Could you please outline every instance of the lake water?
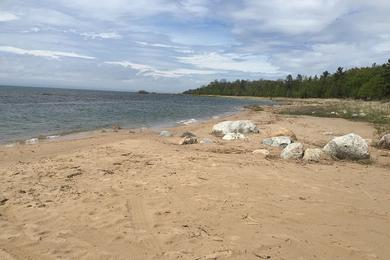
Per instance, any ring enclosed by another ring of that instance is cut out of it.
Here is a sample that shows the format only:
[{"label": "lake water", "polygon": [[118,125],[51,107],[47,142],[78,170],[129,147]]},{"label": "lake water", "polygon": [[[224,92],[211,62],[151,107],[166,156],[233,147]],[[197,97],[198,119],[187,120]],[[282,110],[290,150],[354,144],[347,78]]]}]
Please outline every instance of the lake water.
[{"label": "lake water", "polygon": [[2,86],[0,90],[0,143],[8,143],[41,136],[61,135],[110,127],[117,122],[121,127],[132,128],[172,126],[176,124],[185,122],[191,119],[202,120],[219,115],[236,112],[245,105],[264,104],[272,104],[272,101],[248,99],[243,99],[167,94],[142,94],[127,92],[80,90],[45,88],[37,88]]}]

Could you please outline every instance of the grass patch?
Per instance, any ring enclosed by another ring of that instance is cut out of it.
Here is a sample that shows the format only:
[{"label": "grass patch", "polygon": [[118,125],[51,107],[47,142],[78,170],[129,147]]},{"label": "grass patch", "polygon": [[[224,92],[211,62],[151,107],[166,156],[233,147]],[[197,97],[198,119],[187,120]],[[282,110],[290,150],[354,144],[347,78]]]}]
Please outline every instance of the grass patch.
[{"label": "grass patch", "polygon": [[301,115],[334,118],[342,118],[350,120],[368,122],[374,124],[377,131],[378,136],[390,132],[390,102],[351,101],[351,100],[346,101],[339,101],[327,102],[316,104],[317,105],[304,103],[300,104],[295,104],[281,109],[278,113],[290,115]]}]

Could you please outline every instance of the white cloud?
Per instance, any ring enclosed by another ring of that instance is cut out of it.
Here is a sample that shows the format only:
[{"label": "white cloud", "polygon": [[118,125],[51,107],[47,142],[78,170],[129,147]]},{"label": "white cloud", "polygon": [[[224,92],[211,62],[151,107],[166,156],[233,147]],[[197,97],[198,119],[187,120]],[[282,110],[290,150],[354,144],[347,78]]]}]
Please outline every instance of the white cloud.
[{"label": "white cloud", "polygon": [[230,53],[231,54],[224,54],[213,52],[209,53],[197,54],[191,56],[181,57],[177,58],[180,62],[193,65],[199,68],[206,69],[218,70],[227,71],[237,71],[251,73],[256,73],[273,74],[278,73],[279,68],[266,61],[263,57],[255,55],[242,55]]},{"label": "white cloud", "polygon": [[62,57],[72,58],[89,59],[95,59],[94,57],[82,55],[72,52],[55,51],[45,50],[28,50],[20,48],[9,46],[0,46],[0,52],[4,52],[9,53],[20,55],[28,55],[32,56],[49,58],[54,59],[58,59]]},{"label": "white cloud", "polygon": [[109,61],[105,64],[117,65],[137,71],[137,75],[148,76],[155,78],[161,78],[159,77],[168,78],[177,78],[185,76],[196,75],[209,75],[218,73],[218,71],[202,70],[190,69],[178,68],[180,69],[161,70],[149,65],[133,63],[128,61]]},{"label": "white cloud", "polygon": [[165,44],[155,43],[151,43],[140,41],[138,41],[134,42],[140,45],[152,47],[167,48],[183,48],[179,46]]},{"label": "white cloud", "polygon": [[0,11],[0,22],[4,22],[13,21],[19,19],[19,17],[12,13],[6,12],[4,12]]},{"label": "white cloud", "polygon": [[95,38],[108,39],[121,39],[122,37],[121,35],[115,32],[110,32],[96,33],[89,32],[85,33],[81,33],[80,35],[85,37],[86,38],[97,39]]},{"label": "white cloud", "polygon": [[290,34],[296,34],[317,32],[325,28],[340,16],[350,10],[350,0],[291,0],[287,1],[283,0],[264,1],[252,0],[243,0],[245,8],[233,11],[231,14],[235,22],[235,32],[250,31],[279,32]]}]

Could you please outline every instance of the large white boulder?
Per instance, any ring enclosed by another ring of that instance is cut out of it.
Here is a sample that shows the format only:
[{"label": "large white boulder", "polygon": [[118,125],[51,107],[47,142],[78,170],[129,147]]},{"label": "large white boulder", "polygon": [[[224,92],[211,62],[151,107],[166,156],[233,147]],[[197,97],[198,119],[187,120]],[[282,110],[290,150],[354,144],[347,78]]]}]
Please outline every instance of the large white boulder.
[{"label": "large white boulder", "polygon": [[230,133],[239,133],[246,134],[254,132],[252,133],[257,133],[258,131],[257,127],[256,126],[252,121],[248,120],[241,120],[237,121],[227,121],[221,122],[213,126],[212,133],[218,136],[222,136],[227,134]]},{"label": "large white boulder", "polygon": [[263,144],[268,145],[275,147],[285,147],[293,142],[290,137],[286,136],[276,136],[278,137],[267,138],[263,140]]},{"label": "large white boulder", "polygon": [[224,135],[222,139],[225,140],[233,140],[244,139],[246,138],[243,134],[239,133],[226,133],[228,134]]},{"label": "large white boulder", "polygon": [[281,156],[282,159],[301,159],[303,155],[304,149],[303,144],[299,143],[292,143],[288,145],[282,150],[280,157]]},{"label": "large white boulder", "polygon": [[360,136],[353,133],[351,133],[343,136],[336,137],[329,142],[323,149],[326,153],[335,158],[342,159],[350,159],[354,160],[365,159],[369,159],[370,155],[367,142]]},{"label": "large white boulder", "polygon": [[378,147],[385,149],[390,149],[390,134],[387,134],[383,136],[380,140],[378,144]]}]

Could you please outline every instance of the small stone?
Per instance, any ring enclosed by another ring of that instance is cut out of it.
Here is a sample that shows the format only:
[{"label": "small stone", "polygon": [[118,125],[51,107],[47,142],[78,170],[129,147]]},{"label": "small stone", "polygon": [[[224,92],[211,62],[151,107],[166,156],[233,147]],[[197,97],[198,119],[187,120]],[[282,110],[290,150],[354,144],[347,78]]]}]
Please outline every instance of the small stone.
[{"label": "small stone", "polygon": [[119,124],[117,123],[116,123],[112,125],[112,129],[114,132],[118,132],[121,128]]},{"label": "small stone", "polygon": [[198,141],[196,137],[184,137],[179,143],[179,145],[187,145],[194,144],[198,143]]},{"label": "small stone", "polygon": [[222,139],[225,140],[232,140],[245,139],[245,136],[243,134],[239,133],[229,133],[225,135],[224,135]]},{"label": "small stone", "polygon": [[318,162],[323,158],[324,154],[323,150],[318,148],[313,148],[315,149],[306,149],[304,153],[303,159],[304,161],[313,162]]},{"label": "small stone", "polygon": [[159,135],[162,137],[171,137],[172,135],[172,133],[168,131],[161,131]]},{"label": "small stone", "polygon": [[268,136],[273,137],[277,137],[284,136],[288,137],[293,140],[297,140],[295,133],[292,130],[285,128],[282,127],[275,130],[269,130]]},{"label": "small stone", "polygon": [[182,133],[180,137],[196,137],[196,135],[192,133],[187,131],[187,132]]},{"label": "small stone", "polygon": [[7,198],[1,195],[0,196],[0,206],[4,205],[8,200]]},{"label": "small stone", "polygon": [[303,155],[304,146],[300,143],[291,143],[284,148],[280,155],[282,159],[301,159]]},{"label": "small stone", "polygon": [[286,136],[276,136],[278,137],[267,138],[263,140],[263,144],[269,145],[275,147],[285,147],[293,142],[290,137]]},{"label": "small stone", "polygon": [[390,149],[390,134],[387,134],[383,136],[382,137],[378,143],[378,147],[384,149]]}]

